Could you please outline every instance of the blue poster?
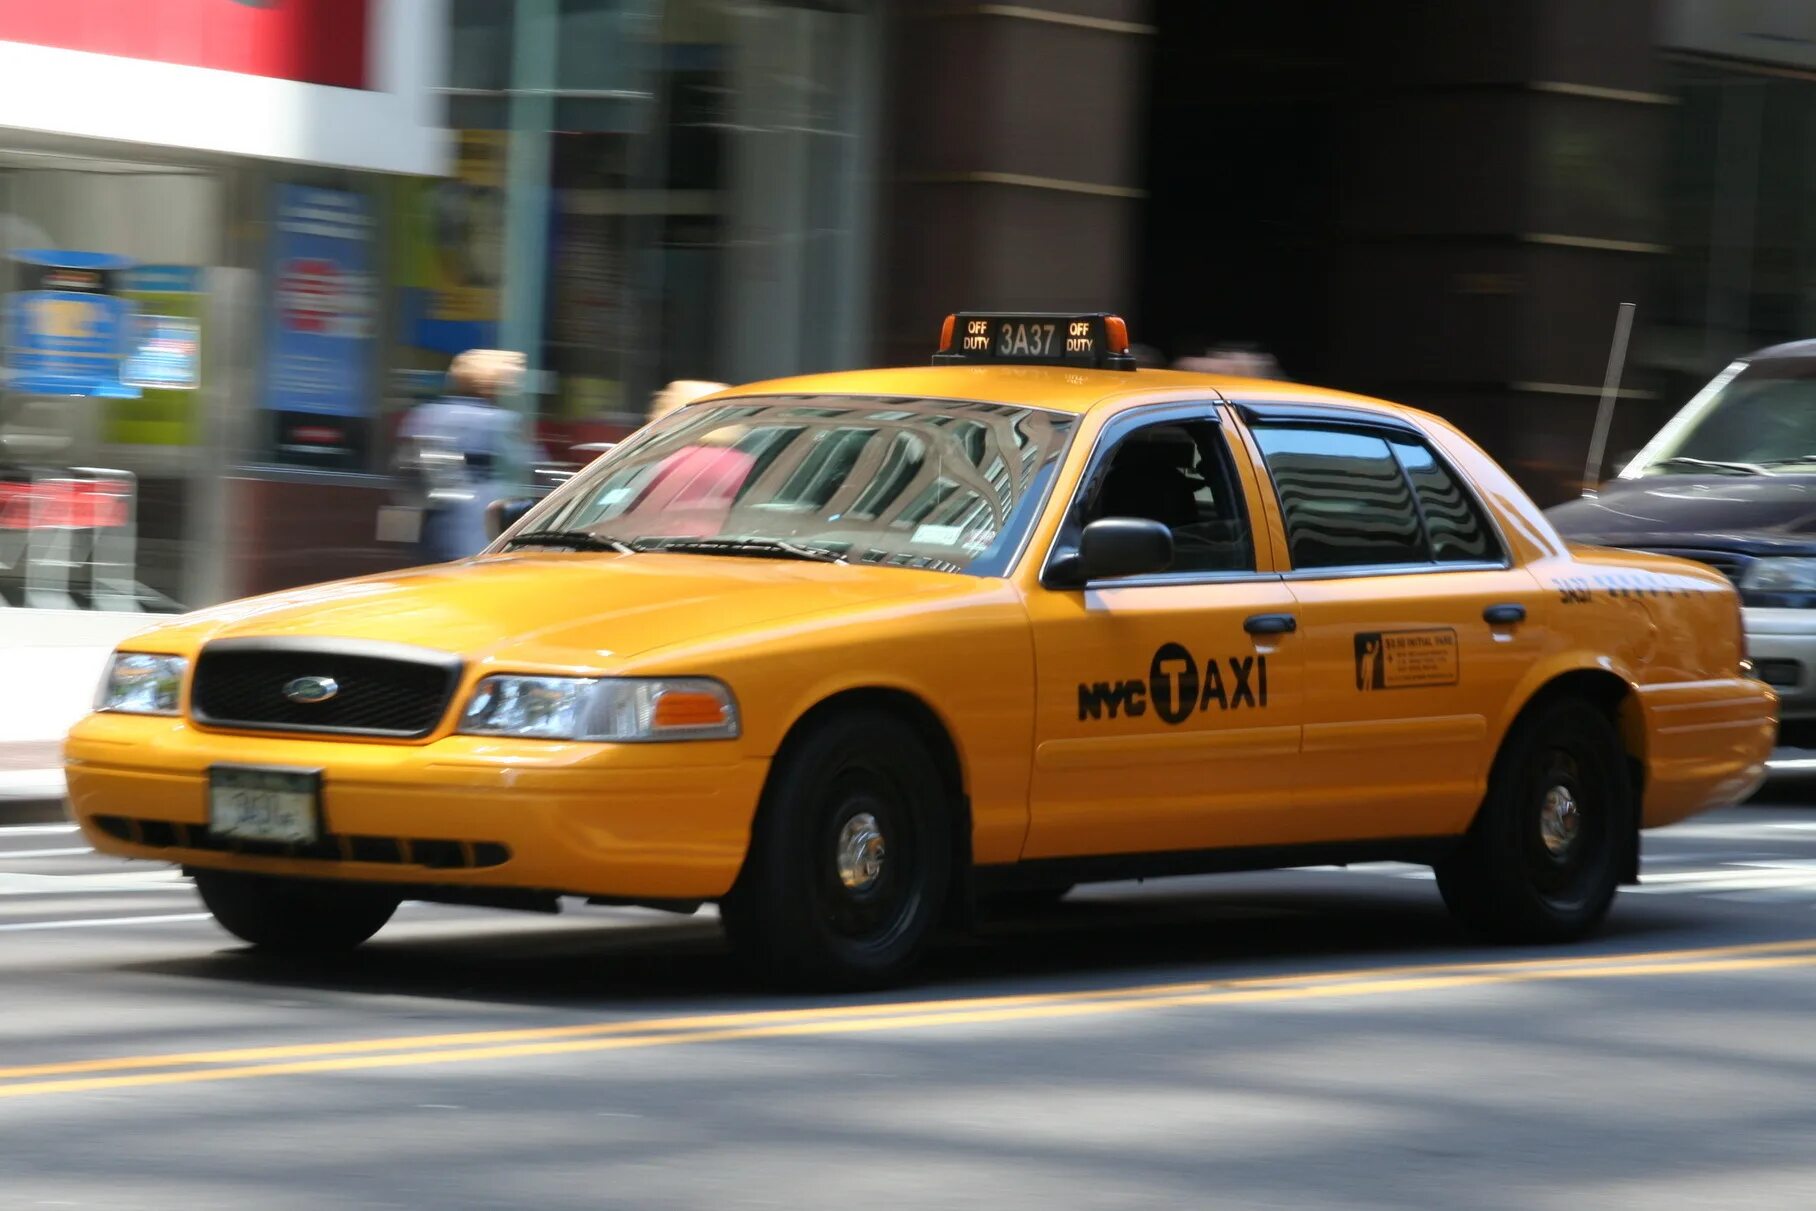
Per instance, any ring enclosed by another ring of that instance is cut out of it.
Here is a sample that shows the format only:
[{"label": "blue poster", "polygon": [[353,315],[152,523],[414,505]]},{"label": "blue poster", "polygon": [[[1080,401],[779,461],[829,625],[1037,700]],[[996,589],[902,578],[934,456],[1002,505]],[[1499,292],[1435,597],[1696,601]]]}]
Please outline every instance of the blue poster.
[{"label": "blue poster", "polygon": [[19,288],[5,299],[6,385],[20,394],[136,398],[138,390],[121,382],[121,363],[137,340],[132,306],[116,292],[119,275],[133,264],[128,258],[102,253],[71,250],[26,250],[13,253]]},{"label": "blue poster", "polygon": [[268,344],[265,407],[271,410],[363,418],[372,412],[376,288],[372,268],[375,219],[367,199],[352,192],[295,185],[278,186],[273,236],[272,302]]}]

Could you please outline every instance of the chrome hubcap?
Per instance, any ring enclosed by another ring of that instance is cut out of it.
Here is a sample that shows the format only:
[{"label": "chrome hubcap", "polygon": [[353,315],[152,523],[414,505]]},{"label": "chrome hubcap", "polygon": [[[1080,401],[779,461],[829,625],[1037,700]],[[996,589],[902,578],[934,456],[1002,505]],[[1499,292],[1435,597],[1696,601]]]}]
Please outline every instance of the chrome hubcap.
[{"label": "chrome hubcap", "polygon": [[881,875],[886,854],[885,841],[876,817],[869,812],[859,812],[846,821],[840,831],[837,846],[837,861],[840,880],[846,889],[855,893],[866,892],[875,886]]},{"label": "chrome hubcap", "polygon": [[1546,791],[1540,813],[1541,838],[1552,857],[1563,857],[1576,841],[1581,826],[1580,813],[1572,791],[1564,785],[1554,785]]}]

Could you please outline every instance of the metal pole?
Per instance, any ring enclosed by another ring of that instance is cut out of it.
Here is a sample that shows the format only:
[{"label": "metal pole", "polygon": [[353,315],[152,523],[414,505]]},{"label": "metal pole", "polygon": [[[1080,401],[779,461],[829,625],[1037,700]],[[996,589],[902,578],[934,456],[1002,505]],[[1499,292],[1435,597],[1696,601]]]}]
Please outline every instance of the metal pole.
[{"label": "metal pole", "polygon": [[[509,105],[510,129],[507,156],[503,304],[500,345],[525,355],[525,373],[514,398],[504,401],[522,416],[527,433],[533,434],[542,375],[541,357],[549,245],[550,141],[555,115],[555,92],[559,42],[559,0],[514,0],[512,79]],[[507,480],[520,486],[527,482],[528,468],[514,466],[503,469]]]},{"label": "metal pole", "polygon": [[1635,303],[1624,302],[1619,305],[1613,342],[1606,370],[1582,486],[1583,495],[1593,495],[1599,483],[1607,438],[1622,376],[1635,308]]}]

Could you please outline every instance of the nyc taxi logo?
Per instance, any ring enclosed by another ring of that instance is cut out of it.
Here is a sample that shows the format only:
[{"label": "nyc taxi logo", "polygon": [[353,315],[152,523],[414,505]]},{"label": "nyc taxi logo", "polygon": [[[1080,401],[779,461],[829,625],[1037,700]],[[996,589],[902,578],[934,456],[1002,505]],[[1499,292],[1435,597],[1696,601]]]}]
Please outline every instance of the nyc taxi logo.
[{"label": "nyc taxi logo", "polygon": [[1155,651],[1146,680],[1127,679],[1114,682],[1102,681],[1078,685],[1078,720],[1145,716],[1150,709],[1167,724],[1180,725],[1196,711],[1266,708],[1268,696],[1267,663],[1266,655],[1206,659],[1202,666],[1182,644],[1165,643]]}]

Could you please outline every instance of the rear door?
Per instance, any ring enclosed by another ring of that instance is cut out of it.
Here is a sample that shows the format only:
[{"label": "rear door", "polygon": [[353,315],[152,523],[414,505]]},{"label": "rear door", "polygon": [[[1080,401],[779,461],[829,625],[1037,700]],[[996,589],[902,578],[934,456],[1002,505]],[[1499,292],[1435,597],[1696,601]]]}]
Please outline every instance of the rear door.
[{"label": "rear door", "polygon": [[1249,456],[1231,447],[1224,425],[1210,403],[1136,408],[1106,422],[1045,567],[1075,551],[1081,527],[1104,516],[1141,517],[1166,523],[1174,534],[1175,565],[1166,573],[1093,582],[1081,587],[1034,586],[1027,601],[1036,650],[1038,690],[1030,823],[1023,856],[1031,858],[1186,850],[1273,842],[1290,815],[1294,760],[1299,748],[1301,652],[1289,625],[1293,596],[1271,564],[1272,542],[1255,536],[1259,481]]},{"label": "rear door", "polygon": [[1533,577],[1510,563],[1505,542],[1466,482],[1412,424],[1355,410],[1250,406],[1240,410],[1272,486],[1270,507],[1278,511],[1306,662],[1303,748],[1297,797],[1304,840],[1444,835],[1465,828],[1480,798],[1492,752],[1491,724],[1543,645],[1539,588]]}]

